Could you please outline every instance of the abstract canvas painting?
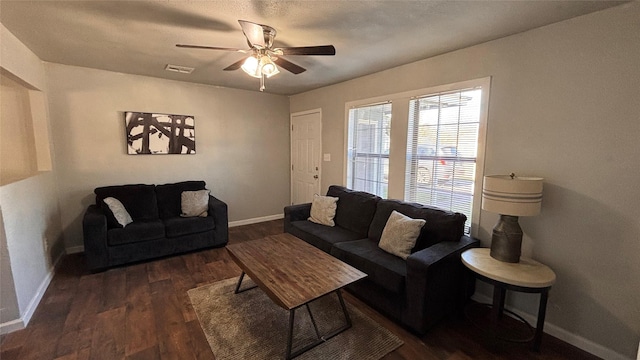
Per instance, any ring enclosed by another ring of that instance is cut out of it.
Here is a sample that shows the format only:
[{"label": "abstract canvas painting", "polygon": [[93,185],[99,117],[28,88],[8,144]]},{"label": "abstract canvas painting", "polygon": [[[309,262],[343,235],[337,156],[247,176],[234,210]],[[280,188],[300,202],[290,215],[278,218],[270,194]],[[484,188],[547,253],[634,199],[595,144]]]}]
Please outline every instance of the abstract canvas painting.
[{"label": "abstract canvas painting", "polygon": [[125,112],[125,120],[128,154],[196,154],[195,139],[195,120],[193,116],[134,112]]}]

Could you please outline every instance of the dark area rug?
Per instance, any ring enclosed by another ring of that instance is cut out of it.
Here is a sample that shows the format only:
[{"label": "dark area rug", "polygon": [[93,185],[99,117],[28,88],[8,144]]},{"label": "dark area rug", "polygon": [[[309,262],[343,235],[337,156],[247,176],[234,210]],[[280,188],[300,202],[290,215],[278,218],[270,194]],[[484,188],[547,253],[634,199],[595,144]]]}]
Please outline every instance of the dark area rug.
[{"label": "dark area rug", "polygon": [[[289,312],[274,304],[259,287],[237,294],[233,293],[238,278],[233,278],[189,290],[188,294],[216,360],[274,359],[283,359],[286,351]],[[297,359],[349,359],[368,360],[379,359],[404,344],[399,338],[348,303],[347,307],[354,326],[295,358]],[[321,334],[325,334],[344,325],[344,318],[336,294],[330,294],[311,303],[310,308]],[[315,339],[315,332],[305,307],[300,307],[295,314],[293,350],[301,348]],[[253,285],[246,276],[242,288]]]}]

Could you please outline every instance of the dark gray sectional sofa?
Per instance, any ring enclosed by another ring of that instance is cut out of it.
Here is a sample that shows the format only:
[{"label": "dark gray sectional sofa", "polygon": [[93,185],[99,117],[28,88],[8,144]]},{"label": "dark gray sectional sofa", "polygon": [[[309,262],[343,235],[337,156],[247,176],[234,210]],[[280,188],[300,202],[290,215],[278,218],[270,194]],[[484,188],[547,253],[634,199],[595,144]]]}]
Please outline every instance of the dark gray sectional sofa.
[{"label": "dark gray sectional sofa", "polygon": [[[206,248],[226,245],[228,241],[228,225],[227,204],[210,195],[208,206],[208,217],[181,217],[181,192],[203,190],[206,185],[204,181],[187,181],[178,183],[159,185],[148,185],[142,184],[100,187],[95,189],[96,204],[89,206],[84,215],[83,220],[84,250],[87,264],[90,270],[99,271],[113,266]],[[118,225],[103,200],[108,197],[114,197],[122,203],[134,221],[124,227]]]},{"label": "dark gray sectional sofa", "polygon": [[[365,192],[354,191],[340,186],[330,186],[326,196],[338,197],[336,214],[334,219],[336,226],[331,227],[314,223],[307,220],[310,214],[311,203],[285,207],[284,230],[366,273],[366,278],[347,287],[348,290],[376,309],[418,333],[423,334],[444,316],[460,309],[474,292],[474,284],[467,269],[461,263],[460,256],[463,251],[479,246],[479,241],[464,234],[465,215],[427,206],[395,200],[387,200]],[[411,218],[420,218],[426,220],[412,253],[406,260],[386,252],[378,247],[382,232],[393,209]]]}]

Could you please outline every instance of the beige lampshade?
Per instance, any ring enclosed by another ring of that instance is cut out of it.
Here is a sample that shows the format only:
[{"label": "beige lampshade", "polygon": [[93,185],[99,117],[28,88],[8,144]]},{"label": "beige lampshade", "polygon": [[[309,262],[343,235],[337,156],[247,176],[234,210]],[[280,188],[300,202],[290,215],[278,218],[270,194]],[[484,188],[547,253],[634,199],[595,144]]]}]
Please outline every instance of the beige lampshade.
[{"label": "beige lampshade", "polygon": [[482,209],[492,212],[504,215],[519,216],[533,216],[539,214],[541,206],[542,199],[543,179],[535,177],[520,177],[508,175],[492,175],[484,177],[482,196]]}]

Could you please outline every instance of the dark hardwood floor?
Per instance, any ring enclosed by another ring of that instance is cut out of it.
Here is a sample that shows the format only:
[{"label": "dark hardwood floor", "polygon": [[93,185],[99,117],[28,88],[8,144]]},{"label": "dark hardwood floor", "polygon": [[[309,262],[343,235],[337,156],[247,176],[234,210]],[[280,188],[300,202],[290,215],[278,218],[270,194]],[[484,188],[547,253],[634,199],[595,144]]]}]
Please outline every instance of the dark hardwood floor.
[{"label": "dark hardwood floor", "polygon": [[[186,293],[188,289],[239,275],[241,271],[232,261],[224,248],[219,248],[118,268],[95,274],[88,273],[84,267],[84,257],[80,254],[68,255],[62,260],[52,281],[27,328],[2,336],[0,346],[0,359],[214,359]],[[530,352],[528,344],[511,343],[493,339],[461,317],[446,319],[420,339],[376,312],[346,292],[345,299],[400,337],[406,343],[383,359],[598,359],[593,356],[559,340],[545,334],[540,353]],[[230,228],[230,243],[246,241],[282,232],[282,219],[263,223]]]}]

